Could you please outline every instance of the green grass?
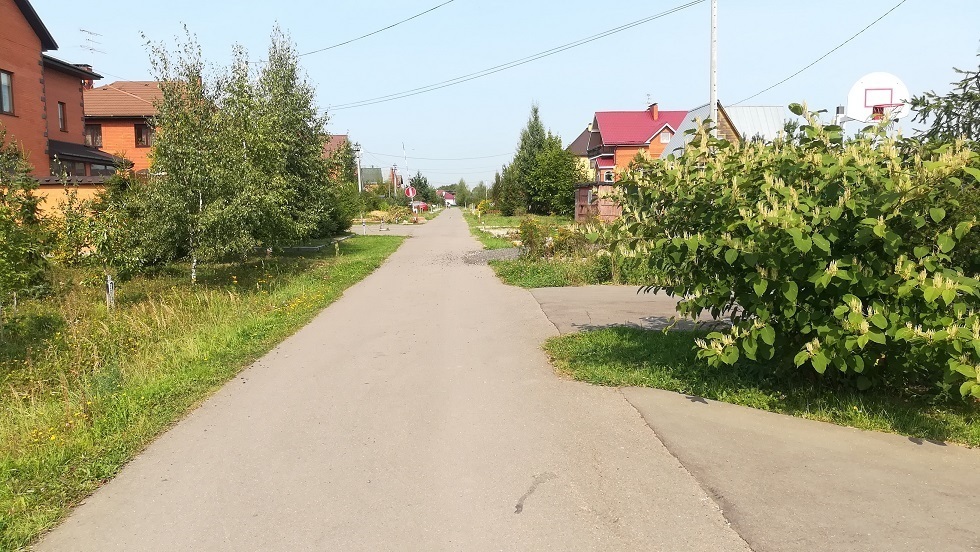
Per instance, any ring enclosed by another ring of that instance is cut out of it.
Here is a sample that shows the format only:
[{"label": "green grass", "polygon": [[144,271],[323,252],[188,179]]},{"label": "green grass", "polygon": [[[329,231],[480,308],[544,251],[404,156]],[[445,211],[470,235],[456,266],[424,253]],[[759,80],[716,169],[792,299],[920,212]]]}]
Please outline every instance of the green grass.
[{"label": "green grass", "polygon": [[513,260],[497,260],[489,262],[497,276],[506,284],[525,288],[548,287],[562,287],[611,284],[620,285],[647,285],[657,280],[654,271],[635,259],[617,259],[618,266],[614,276],[610,257],[593,256],[585,259],[554,258],[548,259],[531,259],[524,257]]},{"label": "green grass", "polygon": [[480,229],[484,226],[494,228],[512,228],[516,231],[523,219],[529,216],[548,228],[553,228],[563,225],[571,224],[574,220],[570,217],[530,215],[520,216],[485,215],[479,218],[468,209],[463,209],[464,218],[468,224],[472,235],[476,238],[489,250],[510,248],[514,247],[513,241],[504,238],[495,236]]},{"label": "green grass", "polygon": [[520,258],[512,260],[494,260],[489,263],[500,280],[509,285],[526,288],[578,286],[611,283],[607,266],[595,259],[579,260],[561,260]]},{"label": "green grass", "polygon": [[284,256],[237,265],[204,267],[197,288],[189,286],[187,266],[173,266],[152,277],[141,277],[119,285],[118,308],[108,314],[100,288],[79,284],[80,270],[58,273],[53,294],[44,300],[23,302],[16,315],[7,319],[0,345],[0,551],[20,550],[63,517],[70,508],[110,478],[153,439],[255,359],[310,321],[318,312],[375,269],[401,244],[403,237],[354,237],[341,243],[341,257],[333,257],[333,248],[313,256]]},{"label": "green grass", "polygon": [[535,220],[545,227],[551,228],[570,224],[573,222],[573,218],[569,216],[550,216],[530,215],[518,216],[484,215],[480,218],[468,211],[464,213],[470,226],[475,226],[484,225],[488,227],[511,227],[515,228],[519,227],[522,220],[529,217]]},{"label": "green grass", "polygon": [[820,381],[815,374],[796,372],[778,375],[764,367],[749,365],[712,368],[694,356],[694,339],[700,334],[679,331],[663,332],[621,327],[556,337],[544,344],[558,370],[578,380],[600,385],[652,387],[800,417],[864,429],[896,433],[912,437],[960,443],[975,447],[980,446],[980,407],[953,399],[945,404],[931,404],[924,400],[891,395],[884,391],[857,392],[846,388],[833,388]]},{"label": "green grass", "polygon": [[468,210],[463,210],[464,218],[468,223],[471,234],[488,250],[504,249],[514,247],[512,241],[505,238],[495,236],[480,229],[480,223],[478,217]]}]

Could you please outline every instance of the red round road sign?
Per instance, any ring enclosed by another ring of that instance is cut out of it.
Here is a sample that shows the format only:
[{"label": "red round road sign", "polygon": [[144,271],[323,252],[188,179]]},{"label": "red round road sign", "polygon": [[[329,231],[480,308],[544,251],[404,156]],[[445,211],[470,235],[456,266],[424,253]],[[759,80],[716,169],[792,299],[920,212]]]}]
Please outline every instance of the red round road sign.
[{"label": "red round road sign", "polygon": [[409,187],[405,189],[405,195],[409,198],[413,198],[417,195],[417,191],[415,187]]}]

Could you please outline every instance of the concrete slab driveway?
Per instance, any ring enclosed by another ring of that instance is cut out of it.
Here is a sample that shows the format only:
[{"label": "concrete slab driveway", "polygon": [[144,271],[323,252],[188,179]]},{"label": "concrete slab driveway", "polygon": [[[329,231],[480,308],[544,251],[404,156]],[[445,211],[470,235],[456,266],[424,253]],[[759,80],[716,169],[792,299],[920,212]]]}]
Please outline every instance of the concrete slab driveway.
[{"label": "concrete slab driveway", "polygon": [[[669,450],[718,502],[727,518],[755,552],[842,552],[854,550],[883,552],[952,551],[980,550],[980,530],[976,522],[980,506],[980,450],[852,429],[651,389],[623,389],[623,393]],[[622,325],[656,329],[665,328],[674,312],[675,300],[664,296],[636,294],[637,287],[592,286],[573,288],[546,288],[530,290],[557,329],[565,333]]]},{"label": "concrete slab driveway", "polygon": [[307,550],[478,551],[502,550],[747,551],[747,547],[700,485],[671,455],[619,391],[557,379],[539,345],[557,332],[528,292],[500,284],[488,267],[463,262],[465,253],[479,248],[456,209],[421,227],[385,265],[316,318],[314,322],[251,367],[146,450],[37,546],[42,551],[303,551]]}]

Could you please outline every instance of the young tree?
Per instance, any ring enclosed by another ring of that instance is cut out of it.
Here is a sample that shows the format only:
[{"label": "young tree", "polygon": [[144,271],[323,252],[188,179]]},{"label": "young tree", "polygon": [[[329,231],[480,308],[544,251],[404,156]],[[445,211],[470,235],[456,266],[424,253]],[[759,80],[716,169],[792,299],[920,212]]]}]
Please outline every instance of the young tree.
[{"label": "young tree", "polygon": [[44,284],[46,267],[43,232],[37,210],[40,199],[32,193],[37,187],[37,182],[31,175],[32,168],[18,144],[6,141],[6,131],[0,126],[0,307],[11,300],[14,294],[21,294],[39,290]]},{"label": "young tree", "polygon": [[416,200],[424,201],[428,203],[434,203],[438,201],[438,197],[435,189],[431,187],[426,177],[417,172],[409,181],[409,186],[416,188],[417,192]]},{"label": "young tree", "polygon": [[[350,227],[350,221],[342,209],[336,209],[338,202],[349,200],[350,191],[344,187],[338,187],[331,181],[329,164],[321,157],[327,135],[326,128],[327,116],[317,111],[314,89],[302,73],[297,53],[288,38],[277,28],[273,33],[266,61],[260,73],[257,84],[263,104],[261,109],[263,130],[269,133],[267,157],[263,159],[270,164],[270,172],[285,182],[285,188],[291,192],[285,207],[295,224],[297,237],[320,236],[330,235]],[[356,174],[351,182],[356,182]]]},{"label": "young tree", "polygon": [[931,125],[927,129],[920,132],[919,137],[928,141],[950,142],[962,138],[973,141],[980,140],[980,68],[971,71],[954,68],[955,73],[963,76],[961,80],[952,84],[954,90],[941,96],[933,91],[929,91],[920,96],[913,97],[911,101],[912,107],[916,114],[912,121]]},{"label": "young tree", "polygon": [[503,215],[510,216],[517,214],[526,213],[527,207],[527,198],[526,191],[522,189],[518,181],[516,168],[512,165],[504,166],[499,183],[500,184],[494,187],[499,197],[494,202]]},{"label": "young tree", "polygon": [[191,281],[196,282],[198,261],[205,259],[215,259],[225,252],[227,244],[236,242],[239,236],[229,235],[229,223],[237,219],[236,213],[226,211],[230,183],[221,179],[218,164],[222,156],[220,119],[218,115],[219,87],[205,79],[200,47],[188,31],[186,40],[173,55],[162,45],[151,45],[151,62],[162,92],[154,122],[156,130],[152,159],[151,174],[157,175],[156,185],[148,188],[158,209],[147,212],[148,218],[140,222],[150,229],[144,236],[159,243],[167,261],[187,256],[191,259]]},{"label": "young tree", "polygon": [[549,141],[547,148],[536,157],[536,165],[532,174],[529,192],[531,204],[531,212],[538,214],[570,215],[574,212],[575,192],[575,185],[585,179],[575,156],[562,147],[560,141]]},{"label": "young tree", "polygon": [[464,179],[462,177],[458,183],[450,187],[455,195],[457,205],[461,206],[465,206],[471,203],[473,195]]},{"label": "young tree", "polygon": [[535,196],[533,179],[537,169],[538,155],[544,151],[555,146],[561,147],[561,138],[547,132],[540,118],[538,104],[533,104],[526,127],[522,130],[517,151],[511,164],[504,168],[503,174],[500,180],[496,203],[505,215],[510,215],[523,212],[544,212],[544,206],[549,201]]},{"label": "young tree", "polygon": [[355,149],[360,147],[359,144],[353,144],[346,140],[342,145],[335,150],[327,161],[330,166],[330,171],[331,175],[342,182],[349,183],[357,183],[357,163]]},{"label": "young tree", "polygon": [[472,189],[472,201],[475,203],[489,198],[489,189],[482,180]]}]

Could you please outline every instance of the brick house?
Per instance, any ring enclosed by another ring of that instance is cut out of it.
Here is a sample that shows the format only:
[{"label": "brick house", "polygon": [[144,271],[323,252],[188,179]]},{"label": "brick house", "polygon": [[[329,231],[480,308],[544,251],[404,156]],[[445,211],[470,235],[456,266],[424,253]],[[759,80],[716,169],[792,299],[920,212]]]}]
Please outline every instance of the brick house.
[{"label": "brick house", "polygon": [[591,167],[594,171],[594,181],[580,184],[576,187],[575,210],[575,219],[580,222],[595,218],[608,222],[621,216],[621,207],[609,197],[614,191],[619,176],[641,152],[651,159],[658,159],[684,121],[687,111],[662,111],[656,103],[641,111],[618,111],[596,112],[590,129],[587,153]]},{"label": "brick house", "polygon": [[162,92],[157,82],[149,81],[118,81],[99,87],[89,88],[84,91],[85,112],[85,143],[89,146],[98,148],[104,152],[126,159],[133,164],[132,169],[136,171],[148,171],[150,164],[149,153],[153,143],[154,132],[150,119],[156,115],[155,105],[162,97]]},{"label": "brick house", "polygon": [[41,185],[37,195],[49,199],[42,204],[42,209],[52,208],[56,202],[48,197],[64,194],[61,180],[51,176],[66,173],[72,182],[79,184],[79,196],[94,196],[96,185],[114,171],[115,159],[110,155],[85,145],[83,85],[102,78],[86,65],[71,64],[44,54],[59,47],[28,0],[0,0],[0,124],[7,132],[7,140],[18,143],[23,149]]}]

